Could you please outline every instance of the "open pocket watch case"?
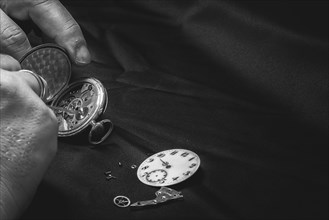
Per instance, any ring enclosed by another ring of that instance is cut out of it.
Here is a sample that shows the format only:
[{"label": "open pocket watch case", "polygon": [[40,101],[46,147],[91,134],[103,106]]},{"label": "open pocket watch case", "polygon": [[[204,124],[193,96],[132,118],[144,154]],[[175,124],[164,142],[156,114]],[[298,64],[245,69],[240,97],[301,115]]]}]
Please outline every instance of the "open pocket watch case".
[{"label": "open pocket watch case", "polygon": [[71,75],[71,62],[65,50],[57,45],[51,44],[44,44],[33,48],[28,53],[24,55],[20,61],[22,69],[29,70],[40,76],[46,81],[47,87],[47,97],[43,98],[48,106],[53,110],[58,120],[59,125],[58,136],[63,137],[73,136],[87,129],[87,127],[91,127],[89,132],[88,139],[91,144],[98,144],[104,141],[111,133],[113,129],[113,124],[109,119],[105,119],[98,122],[96,121],[99,116],[103,114],[107,107],[108,99],[108,95],[106,90],[100,81],[94,78],[82,78],[70,84],[69,83]]}]

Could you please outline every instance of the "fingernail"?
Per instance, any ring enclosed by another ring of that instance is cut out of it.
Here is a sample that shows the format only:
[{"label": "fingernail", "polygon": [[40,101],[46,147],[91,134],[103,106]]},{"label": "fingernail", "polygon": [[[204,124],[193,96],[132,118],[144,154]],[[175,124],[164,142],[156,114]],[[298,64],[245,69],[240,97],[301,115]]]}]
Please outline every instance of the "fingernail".
[{"label": "fingernail", "polygon": [[77,49],[76,54],[76,59],[75,57],[76,64],[80,65],[84,65],[90,63],[91,59],[91,58],[90,54],[86,46],[84,45],[82,45]]}]

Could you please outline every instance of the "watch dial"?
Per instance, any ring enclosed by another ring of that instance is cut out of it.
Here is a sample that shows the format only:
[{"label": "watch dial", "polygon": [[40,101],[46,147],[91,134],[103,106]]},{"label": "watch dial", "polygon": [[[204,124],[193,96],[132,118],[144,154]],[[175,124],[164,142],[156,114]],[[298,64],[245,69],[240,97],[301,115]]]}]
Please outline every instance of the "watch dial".
[{"label": "watch dial", "polygon": [[189,178],[196,172],[200,165],[200,160],[199,156],[195,153],[189,150],[183,149],[170,149],[155,154],[149,157],[141,163],[137,171],[137,175],[140,181],[147,185],[156,186],[167,186],[176,184],[181,182]]},{"label": "watch dial", "polygon": [[166,170],[161,169],[157,169],[157,170],[150,171],[150,172],[146,174],[146,180],[149,182],[153,183],[160,182],[164,182],[166,179],[167,175],[168,175]]}]

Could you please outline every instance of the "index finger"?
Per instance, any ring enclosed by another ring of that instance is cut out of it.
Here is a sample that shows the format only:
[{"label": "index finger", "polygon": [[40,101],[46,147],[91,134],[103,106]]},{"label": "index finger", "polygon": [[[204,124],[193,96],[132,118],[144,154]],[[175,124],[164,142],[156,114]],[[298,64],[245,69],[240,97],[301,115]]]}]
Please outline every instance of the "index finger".
[{"label": "index finger", "polygon": [[84,38],[81,30],[78,24],[64,6],[57,0],[40,0],[35,2],[29,9],[29,16],[40,29],[47,35],[51,38],[55,40],[56,43],[65,48],[68,52],[72,60],[77,64],[81,65],[86,64],[90,62],[90,54],[87,48],[86,42]]}]

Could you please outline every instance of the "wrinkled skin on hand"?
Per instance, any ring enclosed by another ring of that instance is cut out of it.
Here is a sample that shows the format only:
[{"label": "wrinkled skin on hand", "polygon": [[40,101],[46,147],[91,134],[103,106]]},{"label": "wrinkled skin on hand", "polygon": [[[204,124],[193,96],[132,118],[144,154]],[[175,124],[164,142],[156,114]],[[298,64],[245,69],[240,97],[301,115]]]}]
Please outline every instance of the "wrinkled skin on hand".
[{"label": "wrinkled skin on hand", "polygon": [[63,5],[57,0],[0,0],[0,219],[2,220],[18,218],[28,205],[54,156],[57,149],[58,122],[54,114],[36,94],[39,94],[37,81],[31,74],[24,72],[18,72],[21,68],[18,60],[32,48],[26,34],[15,22],[15,20],[32,20],[51,41],[65,48],[73,62],[78,65],[86,65],[92,60],[80,27]]},{"label": "wrinkled skin on hand", "polygon": [[53,158],[57,149],[57,139],[58,125],[57,120],[54,114],[42,101],[36,94],[38,87],[31,85],[36,83],[33,77],[21,72],[11,72],[0,68],[0,172],[0,218],[1,220],[18,218],[28,205]]},{"label": "wrinkled skin on hand", "polygon": [[18,60],[32,48],[26,34],[15,22],[15,20],[32,20],[37,27],[53,42],[65,48],[73,62],[78,65],[86,65],[92,60],[80,27],[63,5],[57,0],[0,0],[0,219],[2,220],[18,218],[28,205],[54,156],[57,149],[58,122],[54,114],[42,101],[36,94],[39,94],[37,81],[31,74],[24,72],[18,72],[21,68]]}]

